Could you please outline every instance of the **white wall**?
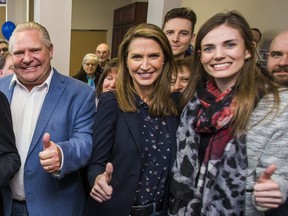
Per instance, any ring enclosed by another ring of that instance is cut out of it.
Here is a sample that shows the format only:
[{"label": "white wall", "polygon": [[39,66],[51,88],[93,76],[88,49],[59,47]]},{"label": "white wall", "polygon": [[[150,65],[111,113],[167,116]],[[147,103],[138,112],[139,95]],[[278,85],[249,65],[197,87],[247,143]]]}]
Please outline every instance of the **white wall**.
[{"label": "white wall", "polygon": [[[80,0],[73,0],[72,13],[72,29],[84,29],[103,30],[107,30],[107,40],[110,47],[111,47],[112,43],[113,16],[114,10],[123,6],[136,2],[136,0],[84,0],[86,1]],[[148,0],[139,0],[143,2],[148,2]],[[95,46],[97,45],[92,45]]]},{"label": "white wall", "polygon": [[195,31],[197,31],[202,23],[216,13],[235,9],[242,13],[246,18],[252,27],[258,27],[263,33],[263,38],[258,46],[264,46],[279,32],[288,29],[288,21],[287,16],[288,0],[209,0],[72,0],[73,4],[72,15],[72,29],[93,29],[108,30],[108,36],[107,40],[111,47],[112,36],[113,14],[114,9],[118,8],[137,1],[149,2],[149,4],[154,4],[162,10],[157,14],[151,10],[155,9],[152,5],[148,5],[148,21],[158,25],[160,25],[160,18],[169,10],[180,2],[181,6],[193,8],[197,14],[198,19]]},{"label": "white wall", "polygon": [[11,21],[11,20],[16,24],[20,23],[24,21],[27,21],[27,0],[23,1],[13,0],[6,0],[7,4],[6,5],[6,20],[9,21],[7,20]]},{"label": "white wall", "polygon": [[[34,0],[34,20],[39,23],[46,27],[50,35],[52,42],[54,46],[54,53],[52,61],[52,66],[56,68],[60,72],[64,74],[69,75],[70,52],[71,30],[72,0]],[[54,6],[57,5],[57,7]]]},{"label": "white wall", "polygon": [[228,10],[238,10],[246,18],[249,23],[251,27],[256,27],[260,29],[263,34],[263,38],[260,42],[259,47],[265,49],[270,44],[271,40],[277,33],[281,31],[288,30],[288,20],[287,16],[288,2],[287,0],[226,0],[182,0],[182,6],[189,7],[195,11],[197,15],[198,20],[196,26],[196,33],[199,28],[205,21],[216,13],[221,12]]},{"label": "white wall", "polygon": [[[71,23],[72,5],[72,0],[34,0],[34,10],[29,12],[34,14],[34,21],[39,23],[46,27],[50,35],[52,43],[54,44],[54,57],[52,61],[52,65],[59,70],[63,74],[69,75],[70,48]],[[13,21],[16,25],[23,22],[27,21],[29,16],[28,10],[29,8],[29,0],[22,1],[16,0],[7,0],[7,20]]]},{"label": "white wall", "polygon": [[150,23],[154,24],[160,27],[161,28],[165,14],[172,8],[179,7],[181,6],[181,0],[149,0],[148,7],[147,22]]}]

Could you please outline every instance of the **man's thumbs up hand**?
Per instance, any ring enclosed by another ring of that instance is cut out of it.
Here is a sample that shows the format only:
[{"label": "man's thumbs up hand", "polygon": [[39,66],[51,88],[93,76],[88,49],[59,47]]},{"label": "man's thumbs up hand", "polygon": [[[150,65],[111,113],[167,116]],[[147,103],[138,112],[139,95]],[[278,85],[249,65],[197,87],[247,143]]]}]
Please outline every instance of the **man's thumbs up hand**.
[{"label": "man's thumbs up hand", "polygon": [[40,162],[44,170],[50,173],[56,172],[60,170],[61,163],[62,159],[61,151],[57,145],[53,142],[50,139],[50,135],[49,133],[45,133],[43,137],[43,148],[44,150],[39,153]]}]

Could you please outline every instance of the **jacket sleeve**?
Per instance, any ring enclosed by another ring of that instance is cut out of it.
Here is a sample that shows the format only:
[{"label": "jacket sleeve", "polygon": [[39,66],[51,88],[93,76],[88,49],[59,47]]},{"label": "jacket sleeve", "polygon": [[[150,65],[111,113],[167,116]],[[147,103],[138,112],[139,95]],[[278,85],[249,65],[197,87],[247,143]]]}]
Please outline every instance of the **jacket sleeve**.
[{"label": "jacket sleeve", "polygon": [[88,174],[88,180],[91,187],[94,185],[95,178],[100,174],[104,172],[106,165],[109,161],[113,146],[114,142],[115,134],[115,128],[117,121],[119,110],[117,101],[115,96],[113,92],[109,92],[100,94],[99,102],[95,118],[93,134],[93,150],[92,155],[89,162],[87,176]]},{"label": "jacket sleeve", "polygon": [[21,165],[20,157],[17,150],[15,142],[15,138],[13,130],[11,114],[10,107],[9,103],[5,96],[1,91],[0,94],[0,110],[1,108],[0,117],[0,186],[1,188],[7,185],[12,177],[16,174],[19,169]]},{"label": "jacket sleeve", "polygon": [[[288,192],[288,168],[287,164],[288,152],[288,132],[287,134],[288,126],[287,122],[288,116],[288,95],[286,90],[280,93],[280,103],[278,108],[273,107],[274,103],[270,96],[261,100],[253,112],[251,117],[250,124],[251,128],[248,128],[247,145],[248,162],[249,166],[247,180],[247,189],[252,189],[255,183],[261,174],[268,166],[272,164],[276,165],[276,172],[272,175],[272,179],[278,184],[282,193],[283,201],[286,200]],[[253,201],[253,197],[251,195],[251,200],[247,200],[247,202]],[[256,206],[259,210],[263,210],[263,209]]]}]

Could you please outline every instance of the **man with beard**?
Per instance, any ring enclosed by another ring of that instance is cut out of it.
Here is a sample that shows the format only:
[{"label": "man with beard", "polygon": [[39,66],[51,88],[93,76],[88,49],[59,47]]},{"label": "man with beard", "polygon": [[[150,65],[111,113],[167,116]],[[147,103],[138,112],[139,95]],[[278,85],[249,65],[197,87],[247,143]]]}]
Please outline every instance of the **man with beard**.
[{"label": "man with beard", "polygon": [[[272,74],[278,83],[284,86],[288,87],[288,30],[278,34],[273,40],[270,46],[268,57],[267,67],[268,71]],[[282,204],[279,208],[270,210],[265,213],[265,216],[287,216],[288,214],[288,199],[287,199],[284,204]]]},{"label": "man with beard", "polygon": [[280,84],[288,87],[288,30],[278,34],[273,40],[270,46],[270,48],[268,56],[267,68],[270,73],[275,77],[276,81]]}]

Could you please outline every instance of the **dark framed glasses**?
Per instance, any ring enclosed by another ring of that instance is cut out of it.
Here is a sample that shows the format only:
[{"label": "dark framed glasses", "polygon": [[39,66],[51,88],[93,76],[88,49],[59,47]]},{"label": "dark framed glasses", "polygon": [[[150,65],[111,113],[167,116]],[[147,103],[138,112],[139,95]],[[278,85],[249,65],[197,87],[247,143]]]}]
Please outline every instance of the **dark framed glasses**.
[{"label": "dark framed glasses", "polygon": [[7,52],[8,50],[8,48],[6,47],[2,48],[0,48],[0,52],[3,51],[3,52]]}]

